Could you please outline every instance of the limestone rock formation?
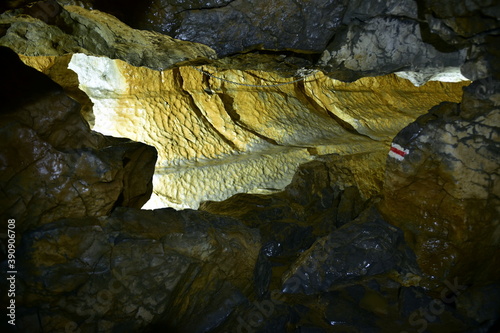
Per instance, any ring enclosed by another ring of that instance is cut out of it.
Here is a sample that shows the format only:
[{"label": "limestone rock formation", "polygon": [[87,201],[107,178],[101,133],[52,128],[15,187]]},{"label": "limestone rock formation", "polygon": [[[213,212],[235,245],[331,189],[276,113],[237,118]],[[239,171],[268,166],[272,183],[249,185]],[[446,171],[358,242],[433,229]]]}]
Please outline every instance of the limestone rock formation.
[{"label": "limestone rock formation", "polygon": [[334,285],[345,283],[346,281],[360,279],[393,271],[397,274],[404,276],[418,273],[414,259],[410,250],[405,248],[403,233],[381,219],[375,210],[366,210],[365,215],[330,234],[317,240],[293,265],[283,278],[283,293],[302,293],[308,295],[329,291]]},{"label": "limestone rock formation", "polygon": [[436,294],[420,285],[426,277],[417,265],[415,256],[405,243],[402,231],[386,222],[377,211],[377,206],[361,198],[353,186],[340,189],[336,184],[335,176],[338,172],[336,156],[327,156],[323,162],[314,161],[300,167],[293,182],[283,192],[270,195],[238,195],[224,201],[204,203],[201,208],[210,212],[234,217],[248,225],[260,229],[262,245],[255,268],[254,295],[238,304],[224,322],[218,327],[217,332],[250,331],[288,332],[289,327],[314,332],[347,331],[369,331],[375,328],[385,332],[421,330],[435,331],[483,329],[491,329],[499,315],[477,305],[485,303],[498,310],[498,284],[468,286],[460,276],[439,281]]},{"label": "limestone rock formation", "polygon": [[[223,0],[219,1],[197,1],[186,3],[181,1],[155,0],[146,9],[144,18],[133,26],[159,31],[179,39],[199,42],[210,46],[221,56],[240,52],[250,48],[261,48],[274,50],[285,49],[294,49],[317,52],[322,51],[334,33],[340,23],[345,6],[342,1],[317,0],[305,2],[300,2],[285,0],[271,2],[262,0],[242,1]],[[233,26],[229,29],[228,22]]]},{"label": "limestone rock formation", "polygon": [[[11,14],[3,14],[9,27],[0,42],[13,47],[20,53],[24,53],[23,60],[48,75],[65,87],[66,92],[84,104],[84,116],[94,129],[110,135],[127,137],[153,145],[159,151],[154,199],[148,207],[163,206],[196,208],[202,200],[221,200],[237,192],[261,192],[267,189],[281,189],[290,181],[297,166],[319,155],[330,153],[348,154],[382,149],[403,126],[442,100],[458,102],[461,84],[446,86],[439,83],[431,83],[417,90],[407,82],[394,77],[364,78],[352,84],[345,84],[330,78],[319,72],[296,84],[270,88],[241,86],[211,78],[189,67],[160,72],[135,66],[140,65],[161,69],[182,60],[152,48],[137,58],[131,50],[149,43],[152,37],[162,41],[165,37],[141,31],[131,37],[121,31],[133,31],[106,14],[69,6],[56,15],[53,25],[47,25],[43,20]],[[203,69],[222,78],[246,85],[263,85],[292,81],[289,72],[300,63],[288,56],[280,59],[248,56],[227,61],[221,60]],[[78,43],[79,47],[43,48],[47,36],[60,36],[60,28],[66,33],[55,39]],[[260,59],[266,59],[262,68],[283,71],[284,76],[252,71],[231,70],[244,66],[259,67]],[[89,27],[100,27],[109,38],[100,39],[81,35],[86,28],[80,22],[87,22]],[[409,9],[392,4],[382,10],[392,14],[405,15]],[[349,17],[367,15],[369,8],[361,7],[347,11]],[[28,40],[18,38],[16,27],[31,27]],[[186,51],[186,57],[210,57],[208,48],[193,54]],[[76,51],[81,52],[70,57],[49,55]],[[32,57],[35,46],[44,56]],[[184,46],[198,50],[201,46],[185,43]],[[174,60],[168,65],[164,65],[163,56]],[[389,91],[398,90],[395,98]],[[78,73],[78,78],[66,67]],[[138,125],[147,130],[137,131]],[[128,52],[118,52],[121,47]],[[128,62],[108,59],[118,58]],[[62,29],[71,24],[71,29]]]},{"label": "limestone rock formation", "polygon": [[20,279],[23,286],[17,301],[22,310],[18,315],[19,329],[26,332],[48,331],[55,332],[75,331],[82,332],[141,331],[161,324],[164,330],[192,332],[206,330],[223,318],[239,303],[246,299],[244,294],[251,290],[252,274],[260,245],[258,232],[247,227],[228,217],[223,218],[197,211],[178,212],[172,209],[145,211],[128,208],[118,208],[109,216],[101,218],[62,219],[32,230],[23,235],[23,256],[19,263]]},{"label": "limestone rock formation", "polygon": [[[335,153],[348,154],[387,149],[386,145],[397,132],[414,118],[441,101],[459,101],[462,83],[446,85],[435,81],[418,89],[408,81],[394,76],[375,78],[365,78],[350,84],[331,79],[321,73],[314,74],[302,81],[276,87],[264,87],[270,84],[292,82],[292,79],[255,71],[218,70],[212,67],[204,67],[206,71],[232,83],[210,77],[191,67],[186,66],[161,72],[131,66],[121,61],[76,54],[69,63],[69,68],[78,74],[79,86],[92,100],[95,123],[93,129],[109,135],[126,137],[156,146],[159,154],[155,178],[156,205],[180,208],[188,207],[195,208],[204,200],[222,200],[235,193],[263,191],[268,188],[282,189],[290,182],[297,166],[319,155]],[[390,96],[392,90],[398,90],[397,96]]]},{"label": "limestone rock formation", "polygon": [[80,5],[87,8],[94,8],[111,13],[134,28],[152,30],[183,40],[190,40],[210,46],[221,56],[240,52],[250,48],[281,49],[294,49],[318,52],[322,51],[340,23],[346,6],[345,1],[319,0],[301,2],[282,0],[272,3],[261,0],[240,1],[228,0],[197,0],[193,1],[171,0],[150,0],[141,2],[126,0],[84,0],[80,1],[68,0],[59,0],[64,4]]},{"label": "limestone rock formation", "polygon": [[89,97],[79,87],[78,76],[72,71],[68,69],[68,65],[72,58],[71,54],[59,56],[27,56],[20,54],[18,55],[25,64],[38,70],[46,75],[62,87],[67,95],[78,102],[81,106],[80,112],[85,119],[92,127],[95,123],[95,119],[93,111],[93,104]]},{"label": "limestone rock formation", "polygon": [[0,154],[2,163],[1,182],[1,218],[15,216],[20,219],[19,230],[65,217],[101,216],[108,214],[115,206],[126,206],[139,208],[148,200],[152,190],[151,176],[156,160],[156,153],[153,147],[123,139],[110,138],[91,131],[79,111],[78,103],[66,96],[61,87],[37,71],[24,65],[13,51],[1,46],[2,63],[6,64],[2,76],[0,89],[2,102],[0,119],[1,127]]},{"label": "limestone rock formation", "polygon": [[384,201],[382,206],[388,219],[405,231],[419,259],[419,264],[428,274],[442,279],[460,276],[464,282],[480,280],[483,284],[497,279],[500,274],[498,263],[500,256],[497,249],[500,238],[500,185],[498,175],[500,168],[500,118],[498,81],[490,80],[475,83],[468,87],[462,104],[442,103],[404,129],[395,137],[392,150],[388,158],[384,188]]},{"label": "limestone rock formation", "polygon": [[[1,48],[3,70],[0,79],[0,215],[4,221],[16,220],[16,331],[37,332],[343,332],[496,332],[500,329],[499,232],[499,136],[500,74],[498,57],[499,3],[493,0],[314,1],[223,1],[42,0],[28,5],[26,0],[13,0],[0,4],[0,45],[8,45],[28,64],[56,81],[21,64],[13,52]],[[154,190],[158,203],[179,208],[200,206],[200,210],[138,210],[150,195],[156,154],[158,150]],[[10,269],[13,245],[2,230],[0,236],[2,271]],[[209,46],[173,39],[157,32],[134,30],[114,17],[132,25],[210,42]],[[80,113],[95,130],[141,142],[108,137],[90,130]],[[458,71],[475,82],[443,83],[458,78]],[[3,307],[13,300],[6,292],[0,298]],[[2,291],[13,287],[9,280],[1,279]],[[216,59],[216,53],[241,52],[232,56]]]},{"label": "limestone rock formation", "polygon": [[455,72],[458,81],[462,77],[459,72],[459,68],[465,61],[466,50],[442,50],[439,46],[426,42],[421,25],[427,24],[419,19],[419,11],[416,1],[408,0],[406,1],[371,2],[357,1],[351,2],[348,10],[343,17],[344,26],[336,35],[321,56],[320,65],[327,68],[327,72],[332,72],[337,76],[347,80],[354,80],[364,76],[369,76],[397,72],[404,72],[404,76],[410,78],[419,86],[443,72]]},{"label": "limestone rock formation", "polygon": [[98,56],[106,56],[113,59],[122,59],[136,66],[144,66],[157,69],[169,68],[180,62],[199,58],[204,59],[214,58],[215,54],[213,50],[204,45],[176,40],[170,37],[151,32],[134,30],[111,15],[97,11],[92,11],[76,6],[68,6],[61,8],[55,0],[46,0],[51,6],[44,6],[33,10],[20,9],[0,14],[0,23],[2,30],[0,37],[0,45],[7,46],[21,54],[29,56],[42,55],[48,56],[63,55],[69,53],[82,53]]}]

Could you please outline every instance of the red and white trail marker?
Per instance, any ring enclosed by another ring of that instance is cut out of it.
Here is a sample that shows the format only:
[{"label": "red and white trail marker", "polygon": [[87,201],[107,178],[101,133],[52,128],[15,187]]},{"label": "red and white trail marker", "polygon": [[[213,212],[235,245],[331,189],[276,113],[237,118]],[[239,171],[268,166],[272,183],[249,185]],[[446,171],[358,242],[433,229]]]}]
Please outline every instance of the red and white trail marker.
[{"label": "red and white trail marker", "polygon": [[398,160],[399,161],[403,161],[405,157],[405,156],[409,154],[409,150],[407,149],[405,149],[399,145],[395,143],[391,143],[391,148],[389,152],[389,156],[394,158]]}]

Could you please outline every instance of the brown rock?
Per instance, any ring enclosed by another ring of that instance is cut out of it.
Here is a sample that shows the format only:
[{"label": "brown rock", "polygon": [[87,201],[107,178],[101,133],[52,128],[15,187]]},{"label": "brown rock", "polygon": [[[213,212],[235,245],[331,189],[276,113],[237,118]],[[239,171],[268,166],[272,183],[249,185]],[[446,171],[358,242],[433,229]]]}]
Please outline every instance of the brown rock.
[{"label": "brown rock", "polygon": [[79,112],[79,105],[65,94],[62,88],[40,73],[24,65],[12,51],[1,47],[2,61],[5,67],[1,88],[3,105],[0,117],[0,124],[2,172],[0,177],[1,197],[1,215],[6,218],[14,218],[19,221],[18,226],[21,230],[33,225],[45,223],[65,217],[99,216],[107,214],[116,206],[128,206],[140,208],[149,198],[152,188],[151,181],[156,155],[154,148],[143,144],[104,136],[91,131]]},{"label": "brown rock", "polygon": [[[50,56],[63,55],[69,53],[82,53],[100,56],[105,56],[115,59],[122,59],[136,66],[145,66],[157,69],[171,68],[176,63],[199,58],[206,59],[215,57],[215,52],[207,46],[195,43],[180,41],[161,34],[147,31],[134,30],[109,14],[97,11],[92,11],[76,6],[67,6],[48,15],[45,11],[40,9],[42,5],[35,5],[39,10],[33,10],[33,16],[25,15],[18,11],[8,12],[0,14],[0,24],[5,31],[1,34],[0,44],[11,48],[22,54],[29,56],[39,55]],[[46,24],[49,19],[51,24]],[[51,1],[39,2],[50,3]]]},{"label": "brown rock", "polygon": [[[44,331],[61,331],[78,328],[81,332],[110,332],[118,330],[141,331],[156,324],[164,330],[197,331],[218,323],[217,316],[226,317],[238,303],[242,302],[251,289],[253,270],[260,246],[259,233],[228,217],[221,218],[207,213],[187,210],[180,212],[170,209],[151,211],[144,211],[128,208],[118,208],[108,217],[94,218],[64,219],[50,223],[26,233],[23,238],[22,257],[19,265],[20,279],[24,287],[18,298],[18,321],[21,331],[37,332],[41,324]],[[38,308],[38,318],[30,316],[31,310]]]},{"label": "brown rock", "polygon": [[[500,241],[500,200],[500,181],[498,177],[500,169],[500,133],[499,129],[500,113],[498,106],[489,107],[494,102],[483,96],[484,102],[469,93],[461,104],[444,103],[436,107],[400,132],[394,140],[396,150],[388,158],[384,188],[385,198],[381,207],[387,219],[404,230],[407,238],[416,253],[420,266],[429,276],[440,280],[460,278],[461,283],[487,283],[498,280],[500,256],[498,245]],[[496,94],[490,92],[489,96],[492,100]],[[471,113],[472,105],[477,109]]]}]

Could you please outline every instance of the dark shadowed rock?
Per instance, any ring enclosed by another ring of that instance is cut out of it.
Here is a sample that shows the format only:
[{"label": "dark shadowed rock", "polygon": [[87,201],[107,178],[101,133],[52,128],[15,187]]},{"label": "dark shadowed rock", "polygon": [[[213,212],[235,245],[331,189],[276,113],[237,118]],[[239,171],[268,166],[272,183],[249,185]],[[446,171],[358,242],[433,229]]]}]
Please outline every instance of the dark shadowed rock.
[{"label": "dark shadowed rock", "polygon": [[427,114],[419,118],[396,136],[388,158],[384,188],[385,196],[381,206],[387,220],[403,229],[409,243],[415,251],[420,265],[427,274],[442,280],[460,277],[463,283],[489,283],[497,280],[500,275],[498,246],[500,239],[499,223],[500,219],[500,180],[498,176],[500,169],[500,120],[498,80],[490,79],[476,82],[466,88],[462,104],[444,103],[435,107]]},{"label": "dark shadowed rock", "polygon": [[[294,141],[313,161],[301,166],[287,189],[270,195],[240,194],[221,202],[205,202],[198,211],[165,209],[144,212],[138,209],[151,194],[151,180],[156,154],[148,145],[92,133],[80,115],[80,107],[60,87],[45,76],[21,64],[13,52],[0,47],[0,218],[16,218],[16,296],[18,332],[266,332],[270,333],[369,332],[500,332],[500,253],[500,91],[499,32],[500,3],[496,0],[387,0],[314,0],[310,1],[218,0],[57,0],[59,4],[80,6],[60,8],[54,0],[42,0],[26,7],[28,1],[14,0],[0,3],[0,9],[17,9],[0,15],[0,43],[27,55],[59,56],[60,75],[66,75],[69,58],[78,53],[121,59],[135,66],[147,66],[156,70],[188,64],[213,62],[214,73],[245,84],[249,74],[225,69],[269,71],[265,77],[298,75],[297,68],[316,66],[332,77],[348,80],[394,72],[420,86],[440,72],[461,73],[475,82],[465,88],[461,104],[444,102],[415,121],[401,101],[410,98],[402,79],[369,79],[353,91],[349,86],[318,79],[297,83],[293,91],[345,130],[327,138],[341,137],[349,150],[338,149],[339,155],[319,155],[329,151],[304,138]],[[235,118],[235,125],[248,124],[235,109],[226,85],[215,91],[212,78],[177,68],[180,91],[195,96],[223,101],[216,127],[224,132]],[[451,89],[436,101],[438,83],[429,84],[414,102],[421,112],[452,96]],[[173,39],[151,31],[133,30],[110,15],[85,9],[99,9],[115,15],[128,24],[211,45],[220,54],[242,53],[219,60],[208,46]],[[172,102],[180,111],[158,121],[213,122],[209,116],[186,117],[186,111],[195,106]],[[187,131],[178,135],[194,153],[208,135],[193,136]],[[292,118],[301,121],[302,108],[265,126],[271,132]],[[352,149],[359,143],[348,132],[388,143]],[[305,131],[283,126],[283,138],[266,140],[278,145]],[[1,268],[8,271],[5,231],[1,231]],[[131,76],[158,78],[155,71],[142,72],[125,63]],[[148,86],[144,88],[149,101],[166,99]],[[284,100],[279,107],[294,103],[292,93],[276,90]],[[372,95],[362,109],[349,96]],[[249,100],[255,119],[265,118],[257,102]],[[394,138],[393,123],[411,123]],[[191,182],[195,191],[208,191],[197,178]],[[325,126],[325,134],[335,127],[315,121],[310,128]],[[263,172],[280,173],[287,162]],[[226,169],[216,181],[233,185],[225,176]],[[144,105],[132,103],[127,106],[137,111]],[[0,280],[1,290],[7,290],[8,280]],[[209,104],[197,103],[198,114]],[[231,138],[241,139],[241,132],[233,132]],[[131,100],[143,98],[131,92]],[[245,87],[240,95],[251,96]],[[2,306],[9,300],[3,292]]]},{"label": "dark shadowed rock", "polygon": [[500,80],[500,65],[496,59],[499,53],[500,45],[498,34],[493,32],[500,28],[500,2],[492,0],[485,0],[464,2],[459,0],[442,1],[438,2],[429,0],[417,1],[419,5],[420,18],[425,20],[429,23],[423,28],[424,41],[432,43],[439,42],[444,43],[450,47],[468,47],[467,59],[461,70],[466,77],[472,80],[482,79],[493,76]]},{"label": "dark shadowed rock", "polygon": [[[244,295],[252,282],[252,273],[260,246],[258,233],[227,217],[222,218],[207,213],[187,210],[180,212],[170,209],[151,211],[142,211],[129,208],[118,208],[108,217],[94,218],[66,219],[53,222],[25,233],[20,253],[18,278],[22,286],[18,300],[18,317],[20,328],[24,331],[36,332],[43,331],[62,331],[77,327],[83,332],[112,331],[117,330],[138,331],[153,325],[161,325],[165,331],[169,327],[185,332],[199,332],[208,330],[219,325],[235,306],[246,299]],[[30,310],[40,308],[38,319],[30,317]]]},{"label": "dark shadowed rock", "polygon": [[283,293],[299,293],[312,294],[326,291],[338,284],[351,280],[361,279],[368,276],[383,274],[393,270],[402,275],[419,273],[414,258],[404,242],[403,233],[396,228],[388,224],[378,215],[376,210],[372,208],[367,210],[356,220],[347,224],[328,235],[317,240],[310,249],[303,253],[283,279]]},{"label": "dark shadowed rock", "polygon": [[205,44],[216,50],[219,55],[226,55],[244,51],[250,48],[259,48],[276,50],[281,49],[293,49],[312,52],[321,52],[332,37],[340,23],[345,6],[344,1],[330,0],[315,0],[306,2],[286,0],[282,0],[270,2],[263,0],[240,1],[226,0],[198,1],[152,0],[148,6],[144,6],[143,16],[139,18],[132,18],[132,25],[139,28],[153,30],[164,33],[176,38]]},{"label": "dark shadowed rock", "polygon": [[156,150],[152,147],[125,139],[107,137],[91,131],[80,113],[80,105],[67,96],[60,87],[44,75],[37,71],[24,65],[13,51],[1,47],[0,52],[5,68],[1,80],[2,101],[0,119],[0,151],[1,167],[0,186],[1,190],[0,199],[2,203],[0,211],[2,218],[17,218],[19,231],[33,226],[66,217],[101,216],[109,213],[116,206],[126,206],[140,208],[150,197],[152,190],[152,176],[156,159]]}]

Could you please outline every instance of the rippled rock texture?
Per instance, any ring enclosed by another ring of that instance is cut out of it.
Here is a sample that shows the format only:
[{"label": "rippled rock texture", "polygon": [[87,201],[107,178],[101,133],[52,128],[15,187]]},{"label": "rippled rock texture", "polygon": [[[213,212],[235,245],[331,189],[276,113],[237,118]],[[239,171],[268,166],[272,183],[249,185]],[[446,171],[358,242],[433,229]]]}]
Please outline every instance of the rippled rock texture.
[{"label": "rippled rock texture", "polygon": [[[388,223],[377,211],[377,203],[363,198],[354,183],[338,186],[337,179],[339,162],[334,155],[319,161],[310,162],[300,167],[293,181],[284,192],[271,195],[238,195],[222,202],[207,202],[200,209],[215,213],[235,217],[245,224],[260,229],[262,245],[255,268],[254,295],[238,305],[216,331],[221,332],[296,332],[300,331],[325,332],[362,332],[376,330],[384,332],[408,332],[421,330],[430,332],[484,330],[493,329],[498,316],[498,284],[467,284],[462,277],[450,277],[443,279],[434,279],[433,291],[423,287],[429,276],[421,271],[415,255],[406,244],[402,230]],[[487,304],[492,310],[479,310],[478,304]]]},{"label": "rippled rock texture", "polygon": [[[303,81],[276,87],[264,87],[270,84],[291,82],[293,79],[258,71],[218,70],[212,67],[204,67],[207,72],[236,83],[225,82],[208,76],[191,67],[186,66],[161,72],[135,67],[121,61],[76,54],[69,61],[70,74],[77,73],[79,86],[93,101],[93,129],[109,135],[126,137],[156,146],[159,154],[155,178],[156,205],[197,208],[201,201],[224,199],[237,192],[253,192],[284,188],[291,180],[297,166],[319,155],[332,153],[349,154],[386,149],[386,145],[399,130],[430,107],[444,100],[459,101],[462,84],[429,83],[426,87],[416,88],[409,81],[393,76],[362,79],[354,83],[344,83],[331,79],[320,73],[309,76]],[[43,57],[22,57],[25,61],[50,75],[54,66]],[[70,91],[78,90],[73,83],[66,82]],[[255,88],[247,85],[264,85]]]},{"label": "rippled rock texture", "polygon": [[[155,191],[149,207],[169,206],[179,208],[196,208],[203,200],[221,200],[239,192],[262,192],[284,188],[290,181],[297,166],[320,155],[331,153],[348,154],[386,149],[388,143],[400,129],[441,101],[459,102],[462,84],[446,84],[430,82],[419,90],[406,80],[390,76],[367,78],[348,84],[330,78],[331,64],[322,64],[327,73],[319,72],[293,84],[276,87],[252,87],[247,85],[269,85],[289,82],[300,67],[313,65],[310,61],[299,62],[297,54],[251,54],[212,61],[214,65],[197,67],[232,83],[210,77],[188,66],[167,70],[162,69],[178,65],[185,60],[208,60],[216,55],[211,49],[200,44],[178,41],[157,33],[134,30],[107,14],[73,6],[60,7],[50,16],[45,9],[52,8],[53,1],[48,0],[37,5],[2,14],[4,34],[0,42],[23,54],[23,61],[47,74],[64,87],[66,92],[83,105],[82,113],[94,129],[108,135],[126,137],[155,146],[159,155],[154,183]],[[325,1],[315,9],[308,3],[304,15],[342,14],[344,23],[359,22],[358,17],[367,18],[373,9],[367,4],[345,9],[341,3]],[[385,3],[375,8],[391,17],[398,15],[406,16],[416,8],[409,3]],[[404,40],[411,49],[405,49],[390,63],[399,65],[424,44]],[[244,2],[232,2],[225,5],[218,3],[205,6],[203,17],[215,10],[228,10]],[[357,68],[358,75],[388,73],[396,69],[377,63],[371,65],[378,70],[369,73]],[[425,75],[416,80],[413,74],[398,74],[420,85],[432,77]],[[198,3],[180,4],[169,3],[195,13]],[[103,2],[96,1],[94,5],[86,4],[86,8],[107,8]],[[390,53],[392,37],[383,39],[385,49]],[[310,19],[311,27],[328,25],[323,21]],[[277,13],[267,5],[262,7],[272,17]],[[388,33],[388,29],[379,27],[373,31]],[[340,6],[339,13],[328,6]],[[126,2],[121,10],[126,11],[130,4]],[[261,70],[241,70],[237,68],[257,68]],[[261,71],[278,70],[281,74]],[[435,53],[442,60],[448,56]],[[414,23],[413,32],[419,33]]]},{"label": "rippled rock texture", "polygon": [[[11,11],[0,16],[0,43],[23,55],[21,60],[51,77],[58,85],[19,62],[13,53],[6,50],[0,88],[1,215],[3,219],[17,219],[17,322],[21,331],[48,332],[178,331],[183,332],[493,332],[499,329],[499,166],[498,1],[311,1],[307,2],[223,1],[171,1],[45,0],[25,7],[26,1],[8,1]],[[198,210],[138,210],[150,194],[155,152],[152,146],[90,132],[73,97],[83,105],[83,117],[98,130],[151,144],[158,150],[157,192],[171,205],[196,207],[203,200],[225,198],[236,192],[244,192],[219,202],[205,201]],[[192,42],[175,40],[156,32],[135,30],[93,7],[118,16],[131,25],[209,41],[215,49]],[[462,91],[467,84],[444,84],[427,80],[456,80],[459,66],[462,74],[476,81]],[[261,85],[291,82],[314,66],[321,70],[294,84],[267,87]],[[245,53],[217,60],[215,56],[247,49]],[[2,251],[2,268],[6,271],[5,255]]]},{"label": "rippled rock texture", "polygon": [[[2,175],[0,179],[1,218],[16,220],[16,269],[23,273],[16,275],[16,329],[26,332],[88,332],[122,330],[141,330],[156,324],[192,331],[216,326],[251,290],[253,271],[260,247],[260,234],[229,217],[221,217],[203,212],[166,210],[150,212],[138,210],[148,199],[152,191],[151,181],[156,158],[155,149],[142,143],[110,137],[91,131],[79,112],[79,105],[65,94],[61,87],[39,72],[24,65],[13,51],[1,47],[1,63],[5,65],[0,87],[2,106],[0,119]],[[3,294],[2,304],[9,300]],[[6,267],[2,252],[2,267]],[[7,287],[5,278],[1,288]]]},{"label": "rippled rock texture", "polygon": [[[446,21],[434,13],[431,5],[408,0],[383,2],[320,0],[301,2],[286,0],[271,4],[264,0],[238,1],[227,0],[203,1],[152,0],[143,2],[106,0],[85,1],[61,0],[60,4],[69,5],[63,8],[53,0],[46,0],[29,7],[17,2],[17,9],[2,17],[3,44],[16,48],[21,36],[27,35],[28,47],[21,48],[23,54],[34,55],[36,42],[38,55],[62,54],[66,52],[83,52],[90,55],[100,55],[124,60],[132,64],[158,69],[170,68],[175,63],[197,59],[210,62],[217,56],[237,55],[233,60],[239,63],[235,68],[247,68],[285,71],[287,75],[302,67],[320,67],[329,75],[338,79],[350,81],[368,75],[380,75],[401,71],[416,84],[421,85],[431,79],[450,80],[463,80],[458,68],[464,64],[467,51],[473,45],[468,42],[449,42],[450,34]],[[496,5],[484,2],[476,5],[474,10],[485,13],[495,12]],[[482,25],[483,30],[474,26],[468,36],[483,36],[484,29],[495,27],[494,22]],[[132,33],[130,28],[111,16],[96,10],[98,9],[113,14],[132,27],[149,30]],[[483,64],[482,55],[467,60],[473,68],[477,62]],[[445,10],[438,8],[434,11],[445,14]],[[50,43],[51,36],[55,36],[56,43]],[[470,51],[477,53],[477,47]]]}]

